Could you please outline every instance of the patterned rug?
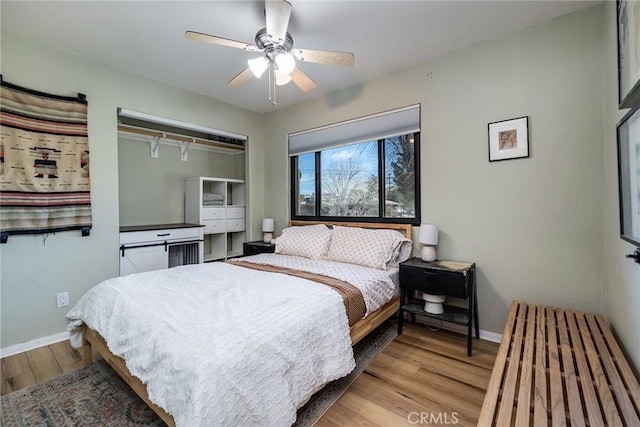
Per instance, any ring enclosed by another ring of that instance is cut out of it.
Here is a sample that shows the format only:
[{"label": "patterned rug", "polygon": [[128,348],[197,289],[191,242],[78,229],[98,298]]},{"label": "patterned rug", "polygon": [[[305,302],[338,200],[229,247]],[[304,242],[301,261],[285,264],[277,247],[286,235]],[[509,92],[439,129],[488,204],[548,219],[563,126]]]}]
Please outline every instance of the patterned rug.
[{"label": "patterned rug", "polygon": [[[100,360],[85,368],[78,369],[37,385],[2,396],[1,403],[0,425],[8,427],[60,426],[107,426],[114,427],[137,426],[163,426],[164,424],[155,414],[104,361]],[[371,333],[354,347],[356,366],[353,372],[345,377],[330,383],[317,393],[298,411],[295,427],[312,427],[346,390],[357,377],[394,338],[397,330],[395,322],[387,321]]]}]

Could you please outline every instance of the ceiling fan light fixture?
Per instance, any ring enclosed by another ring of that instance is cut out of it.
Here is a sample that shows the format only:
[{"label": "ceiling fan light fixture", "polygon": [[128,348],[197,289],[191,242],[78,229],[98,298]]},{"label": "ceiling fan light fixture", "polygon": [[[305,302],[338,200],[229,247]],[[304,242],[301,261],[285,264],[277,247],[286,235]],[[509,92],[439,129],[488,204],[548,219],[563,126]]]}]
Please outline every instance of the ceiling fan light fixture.
[{"label": "ceiling fan light fixture", "polygon": [[285,73],[278,69],[279,70],[275,70],[275,81],[276,85],[281,86],[285,85],[291,82],[292,78],[289,74]]},{"label": "ceiling fan light fixture", "polygon": [[267,70],[268,66],[268,61],[264,56],[260,56],[260,57],[248,60],[248,65],[251,70],[256,77],[256,78],[260,78],[265,71]]},{"label": "ceiling fan light fixture", "polygon": [[285,52],[281,52],[276,55],[275,60],[277,66],[279,71],[288,75],[293,71],[296,65],[295,59],[291,53]]}]

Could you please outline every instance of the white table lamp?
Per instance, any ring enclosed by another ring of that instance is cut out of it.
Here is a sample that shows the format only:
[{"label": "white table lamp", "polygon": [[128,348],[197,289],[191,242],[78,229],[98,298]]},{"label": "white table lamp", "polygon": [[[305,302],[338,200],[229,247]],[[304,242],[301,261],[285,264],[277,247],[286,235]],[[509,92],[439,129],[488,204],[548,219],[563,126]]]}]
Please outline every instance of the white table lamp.
[{"label": "white table lamp", "polygon": [[421,258],[425,261],[436,261],[436,251],[435,247],[438,243],[438,239],[439,229],[437,225],[427,224],[421,224],[420,228],[418,241],[423,245],[421,253]]},{"label": "white table lamp", "polygon": [[264,218],[262,222],[262,230],[264,234],[263,236],[263,240],[265,243],[269,243],[273,239],[274,225],[274,219],[272,218]]}]

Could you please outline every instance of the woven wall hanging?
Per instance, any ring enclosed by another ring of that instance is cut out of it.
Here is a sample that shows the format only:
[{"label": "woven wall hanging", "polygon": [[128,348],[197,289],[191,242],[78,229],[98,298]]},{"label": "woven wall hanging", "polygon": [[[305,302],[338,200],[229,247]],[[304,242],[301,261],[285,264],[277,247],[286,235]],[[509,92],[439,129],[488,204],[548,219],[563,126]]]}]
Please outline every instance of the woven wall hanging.
[{"label": "woven wall hanging", "polygon": [[62,231],[82,230],[82,236],[88,236],[92,225],[89,162],[89,147],[87,121],[88,104],[83,93],[73,98],[48,94],[28,89],[5,82],[0,75],[0,226],[1,242],[6,243],[8,236],[15,234],[43,234]]}]

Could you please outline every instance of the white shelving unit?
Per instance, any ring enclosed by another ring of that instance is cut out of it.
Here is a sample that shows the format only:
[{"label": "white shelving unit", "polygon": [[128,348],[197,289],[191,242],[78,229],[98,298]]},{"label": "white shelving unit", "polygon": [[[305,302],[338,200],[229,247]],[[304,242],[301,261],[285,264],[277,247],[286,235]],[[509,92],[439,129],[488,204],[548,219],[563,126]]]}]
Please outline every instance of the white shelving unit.
[{"label": "white shelving unit", "polygon": [[[204,261],[214,261],[242,255],[243,244],[246,239],[246,209],[245,204],[246,196],[244,180],[204,177],[186,179],[185,222],[204,225]],[[212,205],[205,205],[206,195],[215,194],[222,199],[220,204]]]}]

